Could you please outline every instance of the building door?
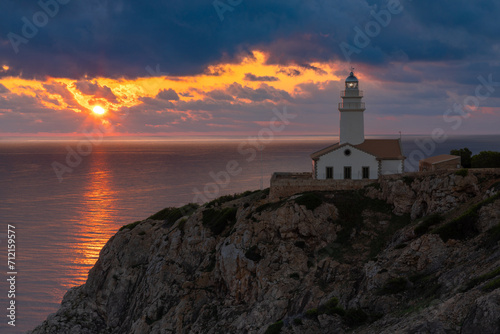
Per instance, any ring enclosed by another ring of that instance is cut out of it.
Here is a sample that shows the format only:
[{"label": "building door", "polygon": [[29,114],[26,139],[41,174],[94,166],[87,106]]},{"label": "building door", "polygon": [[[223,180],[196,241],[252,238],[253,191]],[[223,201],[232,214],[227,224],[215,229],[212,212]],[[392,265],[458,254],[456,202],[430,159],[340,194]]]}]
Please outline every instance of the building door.
[{"label": "building door", "polygon": [[349,179],[353,178],[351,176],[352,169],[351,166],[345,166],[344,169],[344,179]]},{"label": "building door", "polygon": [[333,167],[326,167],[326,179],[333,179]]}]

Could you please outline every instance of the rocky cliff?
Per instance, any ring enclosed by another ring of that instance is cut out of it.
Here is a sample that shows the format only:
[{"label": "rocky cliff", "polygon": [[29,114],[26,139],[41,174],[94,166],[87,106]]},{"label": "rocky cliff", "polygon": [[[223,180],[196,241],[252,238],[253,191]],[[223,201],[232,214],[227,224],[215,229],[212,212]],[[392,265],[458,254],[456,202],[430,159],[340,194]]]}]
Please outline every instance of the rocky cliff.
[{"label": "rocky cliff", "polygon": [[500,174],[499,170],[481,171],[465,171],[415,174],[383,179],[360,190],[300,194],[272,202],[265,191],[222,197],[201,207],[187,206],[180,209],[168,208],[143,221],[125,226],[105,245],[85,284],[67,291],[59,311],[30,333],[139,333],[496,333],[500,332],[500,199]]}]

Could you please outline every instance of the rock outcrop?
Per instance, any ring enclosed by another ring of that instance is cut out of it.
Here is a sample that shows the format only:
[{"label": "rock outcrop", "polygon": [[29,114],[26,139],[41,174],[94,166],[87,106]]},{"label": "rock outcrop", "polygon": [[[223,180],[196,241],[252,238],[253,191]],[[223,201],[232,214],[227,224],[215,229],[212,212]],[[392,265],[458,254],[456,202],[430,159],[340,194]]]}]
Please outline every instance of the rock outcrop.
[{"label": "rock outcrop", "polygon": [[297,195],[271,203],[265,192],[258,191],[246,196],[225,197],[193,210],[170,209],[149,219],[126,226],[108,241],[84,285],[69,290],[62,301],[61,308],[30,333],[36,334],[153,333],[370,333],[498,333],[500,329],[500,203],[498,196],[500,175],[495,173],[479,176],[474,173],[443,172],[434,175],[430,174],[389,178],[358,191],[337,191]]}]

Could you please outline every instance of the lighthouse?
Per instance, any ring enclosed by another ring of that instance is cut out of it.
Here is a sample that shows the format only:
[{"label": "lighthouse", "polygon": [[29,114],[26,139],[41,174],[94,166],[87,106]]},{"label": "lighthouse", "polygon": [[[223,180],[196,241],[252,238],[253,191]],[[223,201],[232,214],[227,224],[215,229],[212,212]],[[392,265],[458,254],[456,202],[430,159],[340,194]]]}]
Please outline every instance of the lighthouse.
[{"label": "lighthouse", "polygon": [[365,139],[364,130],[364,118],[365,104],[362,100],[364,91],[359,90],[359,82],[352,70],[345,80],[345,89],[341,91],[340,96],[342,100],[338,105],[340,117],[340,125],[339,142],[311,154],[312,162],[312,175],[314,179],[354,180],[375,179],[382,175],[391,174],[401,174],[404,170],[404,159],[400,139]]},{"label": "lighthouse", "polygon": [[348,143],[354,145],[362,144],[365,140],[364,135],[364,118],[365,104],[362,100],[363,95],[363,91],[359,90],[359,83],[352,70],[345,81],[345,90],[341,91],[342,102],[339,103],[338,108],[340,115],[340,144]]}]

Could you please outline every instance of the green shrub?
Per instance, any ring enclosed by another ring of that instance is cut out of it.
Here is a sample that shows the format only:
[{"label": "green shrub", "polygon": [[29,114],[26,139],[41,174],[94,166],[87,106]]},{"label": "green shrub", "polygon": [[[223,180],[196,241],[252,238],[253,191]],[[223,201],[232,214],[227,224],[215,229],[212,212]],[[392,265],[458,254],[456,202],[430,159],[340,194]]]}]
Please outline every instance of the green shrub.
[{"label": "green shrub", "polygon": [[317,317],[319,313],[318,314],[318,309],[316,308],[312,308],[314,309],[311,309],[305,312],[305,315],[308,317]]},{"label": "green shrub", "polygon": [[393,248],[396,249],[402,249],[406,247],[408,245],[405,243],[401,243],[397,245]]},{"label": "green shrub", "polygon": [[297,273],[293,273],[289,275],[289,277],[296,280],[300,280],[300,275]]},{"label": "green shrub", "polygon": [[293,319],[294,326],[295,325],[299,326],[303,324],[302,320],[300,318],[297,318]]},{"label": "green shrub", "polygon": [[203,225],[211,230],[214,235],[220,235],[224,231],[226,227],[231,225],[235,223],[237,210],[236,208],[227,208],[219,210],[211,209],[207,209],[203,211]]},{"label": "green shrub", "polygon": [[445,242],[450,239],[463,240],[476,236],[478,232],[475,226],[479,216],[479,210],[484,206],[492,203],[497,200],[500,196],[500,194],[497,194],[482,201],[472,207],[466,212],[461,216],[455,219],[443,226],[437,229],[432,232],[440,235],[441,239]]},{"label": "green shrub", "polygon": [[461,169],[455,172],[455,175],[462,176],[462,177],[466,177],[468,174],[468,169],[462,168],[464,169]]},{"label": "green shrub", "polygon": [[282,206],[284,203],[284,201],[281,201],[277,202],[272,202],[261,205],[254,210],[256,211],[254,212],[259,213],[266,210],[275,210]]},{"label": "green shrub", "polygon": [[184,216],[190,216],[200,206],[195,203],[190,203],[179,208],[171,207],[166,208],[148,217],[148,219],[158,220],[162,220],[167,221],[168,226],[172,226],[176,221]]},{"label": "green shrub", "polygon": [[394,294],[402,292],[406,290],[407,283],[408,283],[406,278],[402,277],[397,277],[399,278],[392,278],[387,281],[379,292],[380,295]]},{"label": "green shrub", "polygon": [[295,203],[299,205],[303,205],[305,206],[307,210],[313,210],[320,206],[323,202],[322,198],[317,195],[318,194],[312,193],[307,193],[295,199]]},{"label": "green shrub", "polygon": [[476,286],[488,280],[500,275],[500,267],[490,272],[483,275],[477,277],[473,279],[469,282],[465,288],[465,291],[469,290],[475,286]]},{"label": "green shrub", "polygon": [[245,257],[255,262],[259,262],[262,258],[262,257],[258,248],[255,244],[254,246],[253,246],[245,252]]},{"label": "green shrub", "polygon": [[415,227],[414,231],[417,236],[420,236],[428,232],[429,228],[442,222],[444,219],[440,214],[436,213],[424,218],[424,220],[416,227]]},{"label": "green shrub", "polygon": [[363,324],[368,320],[368,316],[363,310],[359,309],[350,309],[348,310],[347,310],[345,315],[343,318],[344,322],[350,327],[355,327],[359,326]]},{"label": "green shrub", "polygon": [[319,309],[320,313],[324,313],[330,315],[337,314],[341,316],[345,316],[346,312],[342,307],[338,306],[338,304],[339,300],[335,297],[327,301],[325,304],[321,305]]},{"label": "green shrub", "polygon": [[500,240],[500,224],[497,225],[486,232],[486,237],[481,244],[482,247],[488,248],[492,248],[496,246]]},{"label": "green shrub", "polygon": [[125,229],[127,229],[131,230],[136,227],[140,222],[141,224],[141,221],[136,221],[136,222],[123,226],[118,230],[121,231]]},{"label": "green shrub", "polygon": [[284,325],[283,321],[279,321],[269,326],[266,331],[265,334],[276,334],[280,333],[282,328]]},{"label": "green shrub", "polygon": [[494,280],[485,285],[482,289],[483,291],[488,292],[492,291],[498,288],[500,288],[500,278],[498,278]]},{"label": "green shrub", "polygon": [[403,176],[402,178],[403,182],[409,186],[411,186],[411,185],[413,182],[415,178],[411,176]]}]

